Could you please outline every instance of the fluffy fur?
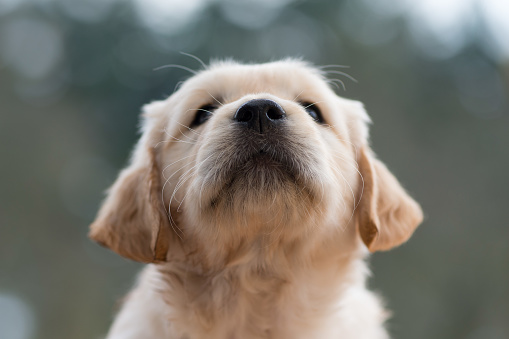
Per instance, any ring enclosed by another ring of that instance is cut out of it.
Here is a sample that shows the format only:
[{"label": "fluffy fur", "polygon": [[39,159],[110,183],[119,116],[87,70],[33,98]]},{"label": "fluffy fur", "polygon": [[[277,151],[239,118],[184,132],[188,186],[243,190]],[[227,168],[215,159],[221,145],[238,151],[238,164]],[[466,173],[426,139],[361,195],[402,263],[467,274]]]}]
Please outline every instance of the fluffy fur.
[{"label": "fluffy fur", "polygon": [[[135,149],[130,163],[111,188],[95,222],[91,226],[90,237],[125,257],[147,263],[134,290],[129,294],[108,335],[109,339],[173,338],[178,339],[329,338],[379,339],[388,337],[383,326],[386,315],[378,298],[364,287],[368,273],[365,259],[369,251],[386,250],[405,242],[422,220],[422,212],[383,164],[376,159],[367,142],[369,118],[360,103],[335,96],[319,70],[299,61],[287,60],[265,64],[245,65],[232,62],[215,63],[188,80],[168,99],[144,106],[142,136]],[[244,128],[232,118],[240,106],[252,99],[268,99],[278,103],[287,114],[279,127],[262,134]],[[202,106],[215,108],[209,120],[198,126],[191,125]],[[325,122],[319,123],[310,117],[303,102],[318,106]]]}]

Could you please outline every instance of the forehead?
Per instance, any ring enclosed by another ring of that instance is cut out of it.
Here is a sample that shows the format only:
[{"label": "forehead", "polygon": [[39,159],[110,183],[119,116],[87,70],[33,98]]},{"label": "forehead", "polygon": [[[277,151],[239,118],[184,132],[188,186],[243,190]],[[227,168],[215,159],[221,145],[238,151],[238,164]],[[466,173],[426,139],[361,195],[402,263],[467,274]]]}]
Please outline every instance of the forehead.
[{"label": "forehead", "polygon": [[300,101],[331,91],[318,70],[309,66],[303,62],[292,60],[262,64],[246,65],[229,62],[214,63],[209,68],[186,82],[182,88],[184,92],[202,95],[209,98],[213,96],[220,101],[233,101],[247,94],[268,93],[278,96],[284,99],[292,100],[298,96]]}]

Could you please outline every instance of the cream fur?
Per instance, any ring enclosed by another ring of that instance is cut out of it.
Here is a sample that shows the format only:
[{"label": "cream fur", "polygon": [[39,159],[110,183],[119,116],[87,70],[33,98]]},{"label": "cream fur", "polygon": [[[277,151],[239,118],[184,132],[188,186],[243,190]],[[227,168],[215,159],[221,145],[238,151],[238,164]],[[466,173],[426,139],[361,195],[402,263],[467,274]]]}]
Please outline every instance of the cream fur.
[{"label": "cream fur", "polygon": [[[387,339],[383,323],[387,315],[378,298],[366,288],[367,267],[364,261],[369,251],[386,250],[406,241],[422,219],[422,212],[381,162],[375,158],[367,143],[369,118],[360,103],[338,97],[331,90],[318,70],[300,61],[287,60],[266,64],[246,65],[219,61],[185,82],[181,88],[166,100],[152,103],[144,107],[142,137],[136,147],[130,164],[112,187],[91,229],[91,237],[125,257],[148,263],[108,333],[108,339],[173,338],[177,339],[326,338]],[[232,120],[237,108],[252,99],[269,99],[278,103],[286,113],[283,128],[260,136],[247,131]],[[199,108],[209,104],[217,106],[211,118],[201,126],[190,126]],[[312,120],[301,102],[316,103],[325,121],[322,125]],[[262,148],[268,155],[259,162],[255,160]]]}]

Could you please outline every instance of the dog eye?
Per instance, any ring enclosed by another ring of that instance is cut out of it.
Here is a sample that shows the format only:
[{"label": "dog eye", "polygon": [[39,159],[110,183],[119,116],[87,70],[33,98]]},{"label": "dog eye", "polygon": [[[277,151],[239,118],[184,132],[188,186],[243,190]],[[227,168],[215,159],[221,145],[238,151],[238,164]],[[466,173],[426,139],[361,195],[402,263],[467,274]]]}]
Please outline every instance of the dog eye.
[{"label": "dog eye", "polygon": [[324,121],[320,110],[316,104],[307,102],[306,102],[301,103],[301,104],[309,115],[317,122],[319,123],[323,123]]},{"label": "dog eye", "polygon": [[197,110],[195,117],[192,123],[191,122],[191,126],[198,126],[204,123],[212,116],[213,112],[217,107],[213,105],[208,104],[203,106],[198,109]]}]

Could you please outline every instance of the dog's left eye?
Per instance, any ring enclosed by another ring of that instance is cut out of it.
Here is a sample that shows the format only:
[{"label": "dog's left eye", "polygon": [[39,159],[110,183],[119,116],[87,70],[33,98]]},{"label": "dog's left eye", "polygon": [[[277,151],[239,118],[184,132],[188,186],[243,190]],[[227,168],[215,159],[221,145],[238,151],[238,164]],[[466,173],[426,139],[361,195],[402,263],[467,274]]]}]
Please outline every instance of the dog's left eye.
[{"label": "dog's left eye", "polygon": [[198,126],[204,123],[212,116],[213,112],[217,107],[209,104],[210,105],[205,105],[199,108],[196,113],[195,117],[192,123],[191,122],[191,126]]},{"label": "dog's left eye", "polygon": [[307,102],[306,102],[301,103],[301,104],[309,115],[317,122],[319,123],[323,123],[324,121],[320,110],[316,104]]}]

